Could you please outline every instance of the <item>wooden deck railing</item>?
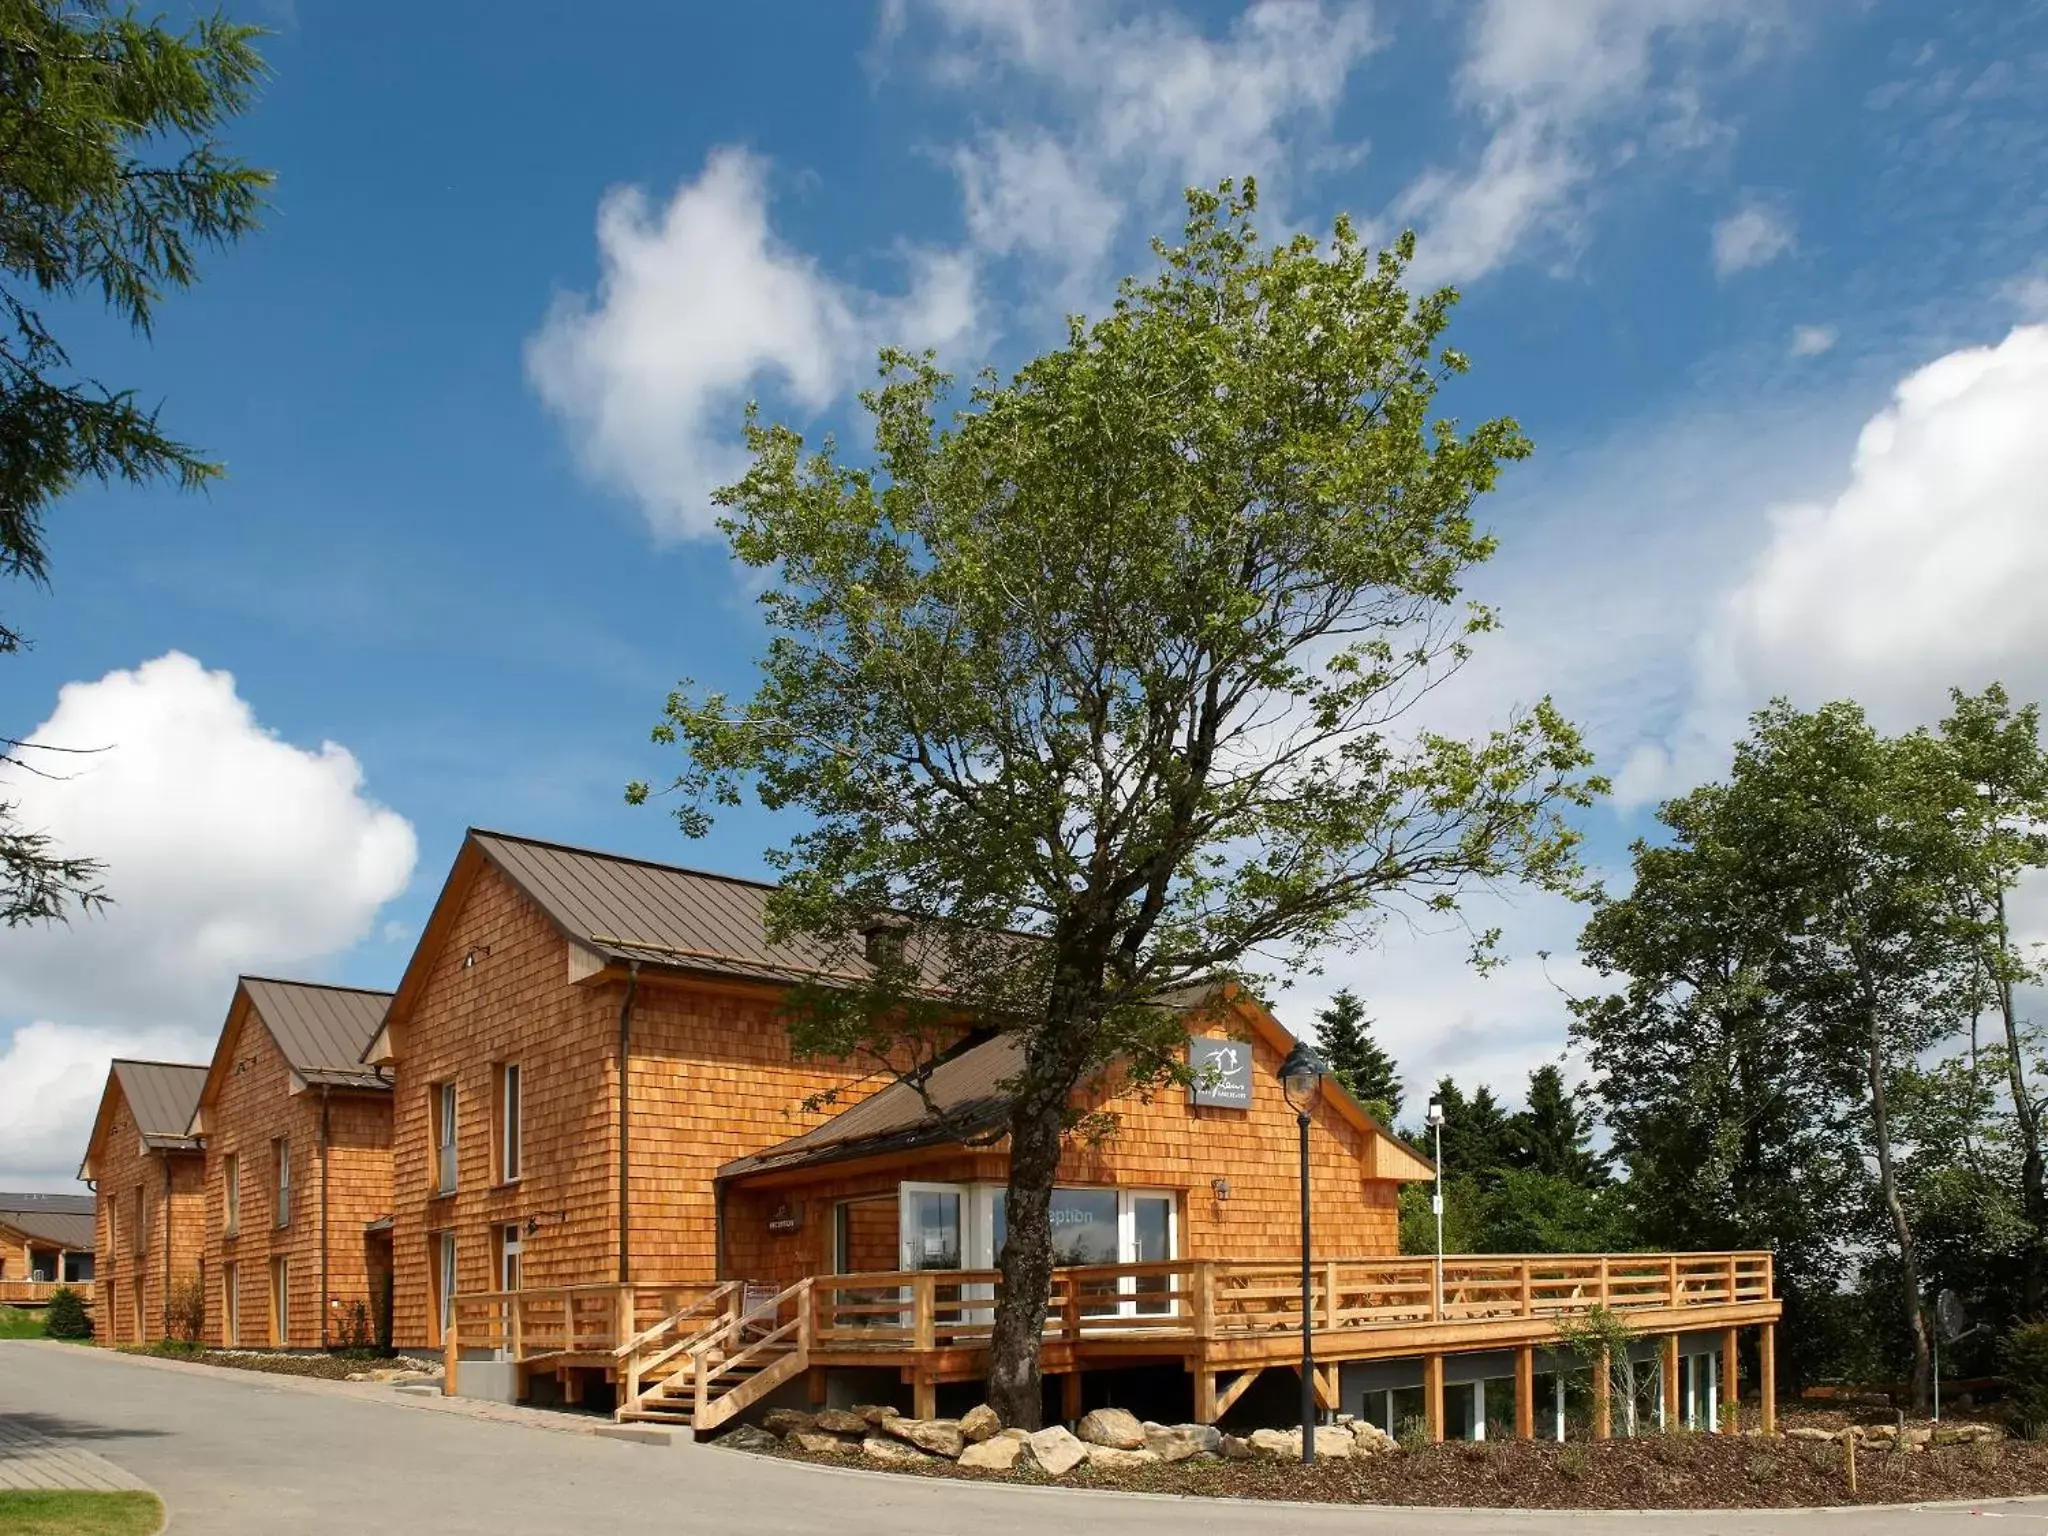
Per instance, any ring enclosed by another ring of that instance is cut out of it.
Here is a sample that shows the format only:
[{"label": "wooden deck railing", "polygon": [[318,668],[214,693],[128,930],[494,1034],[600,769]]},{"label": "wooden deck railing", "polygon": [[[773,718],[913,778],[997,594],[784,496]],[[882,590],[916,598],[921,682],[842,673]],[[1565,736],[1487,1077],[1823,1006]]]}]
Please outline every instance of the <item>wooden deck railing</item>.
[{"label": "wooden deck railing", "polygon": [[0,1305],[46,1305],[52,1295],[61,1288],[76,1291],[89,1306],[94,1300],[95,1286],[93,1281],[43,1281],[19,1279],[0,1279]]},{"label": "wooden deck railing", "polygon": [[[1466,1256],[1434,1258],[1318,1259],[1310,1269],[1312,1326],[1320,1333],[1385,1326],[1583,1314],[1599,1306],[1615,1312],[1688,1309],[1767,1301],[1773,1297],[1770,1253]],[[1299,1263],[1286,1261],[1192,1260],[1066,1269],[1055,1271],[1045,1326],[1046,1339],[1074,1341],[1155,1333],[1206,1339],[1300,1330],[1302,1290]],[[820,1351],[848,1348],[925,1350],[980,1345],[989,1338],[1000,1275],[995,1271],[908,1271],[814,1277],[814,1341]]]},{"label": "wooden deck railing", "polygon": [[[1317,1334],[1353,1336],[1352,1331],[1579,1315],[1600,1307],[1619,1313],[1704,1309],[1771,1302],[1774,1293],[1769,1252],[1734,1253],[1449,1256],[1347,1258],[1321,1259],[1312,1264],[1309,1305]],[[696,1369],[705,1340],[733,1336],[749,1297],[740,1282],[660,1282],[544,1287],[456,1296],[443,1345],[451,1367],[466,1349],[502,1350],[517,1360],[580,1355],[589,1364],[619,1363],[636,1377],[668,1364]],[[1048,1341],[1230,1340],[1297,1332],[1301,1324],[1301,1266],[1286,1260],[1193,1260],[1056,1269],[1043,1332]],[[878,1351],[902,1354],[987,1346],[1001,1277],[994,1269],[816,1275],[804,1283],[802,1332],[812,1352]],[[774,1299],[775,1329],[785,1328],[793,1287]]]}]

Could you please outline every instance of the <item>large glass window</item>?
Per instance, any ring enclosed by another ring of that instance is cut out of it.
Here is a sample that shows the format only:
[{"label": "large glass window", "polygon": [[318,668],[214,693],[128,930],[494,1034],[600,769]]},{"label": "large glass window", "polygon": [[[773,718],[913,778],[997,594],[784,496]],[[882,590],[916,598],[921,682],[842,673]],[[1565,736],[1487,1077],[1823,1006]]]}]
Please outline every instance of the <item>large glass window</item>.
[{"label": "large glass window", "polygon": [[956,1189],[942,1189],[905,1185],[902,1191],[902,1268],[910,1270],[963,1268],[962,1192]]}]

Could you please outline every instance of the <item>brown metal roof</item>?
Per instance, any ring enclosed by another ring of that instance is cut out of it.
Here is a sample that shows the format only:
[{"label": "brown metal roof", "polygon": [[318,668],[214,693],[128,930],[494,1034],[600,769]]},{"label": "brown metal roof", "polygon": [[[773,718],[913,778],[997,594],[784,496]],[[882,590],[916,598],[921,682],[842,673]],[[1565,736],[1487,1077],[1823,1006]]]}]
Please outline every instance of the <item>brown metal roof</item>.
[{"label": "brown metal roof", "polygon": [[57,1194],[13,1193],[0,1192],[0,1224],[38,1241],[52,1243],[69,1250],[84,1252],[93,1250],[95,1239],[95,1204],[92,1197]]},{"label": "brown metal roof", "polygon": [[385,992],[259,977],[242,977],[240,985],[295,1073],[311,1084],[388,1090],[389,1082],[360,1064],[360,1059],[380,1027],[392,994]]},{"label": "brown metal roof", "polygon": [[724,1164],[716,1176],[725,1178],[958,1140],[992,1127],[1007,1113],[1010,1099],[1002,1086],[1019,1071],[1021,1043],[1016,1035],[998,1034],[942,1062],[927,1079],[923,1096],[907,1082],[895,1082],[813,1129],[759,1153]]},{"label": "brown metal roof", "polygon": [[111,1065],[146,1145],[154,1147],[187,1148],[199,1144],[189,1131],[208,1072],[207,1066],[117,1059]]},{"label": "brown metal roof", "polygon": [[774,979],[821,975],[835,959],[825,946],[805,941],[774,945],[765,934],[765,905],[773,885],[490,831],[472,830],[476,845],[567,934],[607,957]]}]

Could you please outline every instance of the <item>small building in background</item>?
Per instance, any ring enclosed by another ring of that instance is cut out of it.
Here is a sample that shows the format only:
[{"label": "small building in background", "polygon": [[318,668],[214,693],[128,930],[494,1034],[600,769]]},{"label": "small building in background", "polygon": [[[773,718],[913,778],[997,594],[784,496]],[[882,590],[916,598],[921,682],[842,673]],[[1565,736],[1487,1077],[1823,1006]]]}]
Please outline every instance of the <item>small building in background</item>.
[{"label": "small building in background", "polygon": [[90,1297],[94,1278],[95,1206],[91,1195],[0,1192],[0,1305],[41,1306],[59,1285],[69,1285]]},{"label": "small building in background", "polygon": [[117,1059],[112,1063],[79,1175],[95,1188],[95,1337],[106,1343],[146,1343],[172,1335],[171,1309],[178,1290],[198,1279],[203,1241],[203,1154],[191,1125],[207,1070],[202,1065]]}]

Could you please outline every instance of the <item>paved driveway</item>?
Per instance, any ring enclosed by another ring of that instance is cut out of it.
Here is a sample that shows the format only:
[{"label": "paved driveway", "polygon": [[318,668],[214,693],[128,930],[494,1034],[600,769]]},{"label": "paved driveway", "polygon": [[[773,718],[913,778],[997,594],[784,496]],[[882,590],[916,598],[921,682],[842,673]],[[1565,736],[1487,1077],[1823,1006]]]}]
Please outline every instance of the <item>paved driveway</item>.
[{"label": "paved driveway", "polygon": [[1902,1536],[1994,1529],[2048,1534],[2048,1500],[1914,1510],[1688,1515],[1511,1513],[1276,1506],[982,1486],[789,1465],[706,1447],[656,1447],[596,1439],[543,1415],[401,1397],[387,1388],[310,1382],[136,1360],[73,1346],[0,1342],[0,1412],[103,1455],[153,1485],[166,1500],[175,1536],[306,1536],[420,1531],[442,1536],[509,1536],[597,1529],[680,1536],[1029,1536],[1113,1531],[1119,1536],[1394,1536],[1499,1532],[1525,1536],[1751,1536],[1755,1533]]}]

